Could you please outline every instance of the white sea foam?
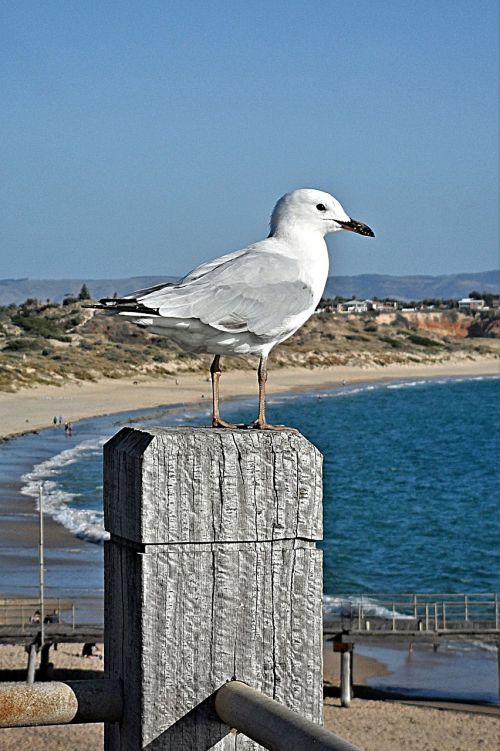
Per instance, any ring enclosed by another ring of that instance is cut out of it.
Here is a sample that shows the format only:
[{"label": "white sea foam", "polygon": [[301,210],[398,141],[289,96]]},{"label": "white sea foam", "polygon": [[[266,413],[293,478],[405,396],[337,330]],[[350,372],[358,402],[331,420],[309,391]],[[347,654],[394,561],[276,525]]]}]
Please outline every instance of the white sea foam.
[{"label": "white sea foam", "polygon": [[445,648],[458,653],[475,652],[479,651],[490,653],[497,653],[497,647],[495,643],[484,642],[477,640],[471,641],[450,641],[445,644]]},{"label": "white sea foam", "polygon": [[36,506],[39,507],[39,489],[42,484],[43,490],[44,512],[63,525],[77,537],[93,543],[102,544],[104,540],[109,539],[109,534],[104,530],[103,517],[103,511],[75,508],[71,504],[78,494],[65,491],[58,485],[56,478],[58,469],[77,462],[86,453],[100,449],[108,437],[103,438],[84,441],[69,449],[65,450],[45,461],[35,465],[31,471],[22,476],[22,481],[26,484],[22,487],[21,492],[36,499]]},{"label": "white sea foam", "polygon": [[[472,641],[470,646],[474,649],[480,649],[484,651],[494,653],[498,653],[498,649],[497,645],[493,643],[489,643],[478,641]],[[463,646],[462,642],[458,642],[459,646]]]},{"label": "white sea foam", "polygon": [[405,381],[398,383],[389,384],[385,387],[388,389],[396,389],[409,388],[425,384],[426,384],[430,381],[422,379],[424,380],[409,381]]},{"label": "white sea foam", "polygon": [[[348,617],[350,616],[357,617],[360,605],[364,616],[371,615],[389,619],[393,617],[393,611],[377,603],[377,601],[369,597],[353,595],[345,596],[338,596],[325,594],[323,597],[323,610],[325,615],[332,615]],[[412,616],[395,611],[394,615],[398,620],[411,619]]]}]

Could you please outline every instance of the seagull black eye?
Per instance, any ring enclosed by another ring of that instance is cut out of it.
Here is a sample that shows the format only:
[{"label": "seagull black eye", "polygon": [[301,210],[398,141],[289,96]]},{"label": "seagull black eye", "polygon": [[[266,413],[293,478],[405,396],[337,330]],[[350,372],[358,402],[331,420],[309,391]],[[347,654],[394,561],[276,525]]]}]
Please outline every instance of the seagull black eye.
[{"label": "seagull black eye", "polygon": [[321,204],[316,205],[317,210],[323,212],[327,210],[325,206],[326,205],[319,203]]}]

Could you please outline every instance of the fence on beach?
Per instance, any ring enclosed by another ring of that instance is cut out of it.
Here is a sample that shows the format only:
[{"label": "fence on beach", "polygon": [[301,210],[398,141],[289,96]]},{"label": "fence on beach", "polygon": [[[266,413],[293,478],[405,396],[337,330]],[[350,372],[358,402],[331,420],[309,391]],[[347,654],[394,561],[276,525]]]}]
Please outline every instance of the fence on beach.
[{"label": "fence on beach", "polygon": [[321,455],[305,438],[290,431],[238,431],[192,428],[135,430],[126,427],[105,446],[105,525],[111,537],[105,548],[105,676],[103,680],[28,685],[11,683],[0,686],[0,727],[78,722],[105,722],[105,745],[108,751],[182,749],[324,749],[352,751],[355,747],[322,728],[322,555],[315,545],[322,537]]}]

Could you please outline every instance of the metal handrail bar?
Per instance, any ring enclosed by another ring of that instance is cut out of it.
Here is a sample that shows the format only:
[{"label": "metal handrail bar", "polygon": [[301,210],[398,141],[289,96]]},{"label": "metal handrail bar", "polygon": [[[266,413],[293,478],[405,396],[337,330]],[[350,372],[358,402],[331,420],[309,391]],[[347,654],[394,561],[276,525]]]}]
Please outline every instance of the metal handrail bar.
[{"label": "metal handrail bar", "polygon": [[295,712],[240,681],[230,681],[219,689],[215,697],[215,709],[219,718],[227,725],[238,730],[270,751],[308,751],[312,748],[318,751],[360,751],[359,748],[322,727],[304,718]]},{"label": "metal handrail bar", "polygon": [[[17,682],[0,684],[0,728],[121,721],[123,707],[121,681],[107,679],[66,682],[48,682],[29,685]],[[235,728],[271,751],[305,751],[313,747],[319,751],[361,751],[357,747],[322,727],[304,718],[290,709],[239,681],[230,681],[217,692],[215,699],[215,709],[219,719],[231,728]]]},{"label": "metal handrail bar", "polygon": [[92,679],[79,681],[59,682],[55,681],[32,684],[17,682],[0,683],[0,728],[38,726],[46,725],[103,722],[115,722],[121,719],[123,704],[121,682],[117,680],[103,679]]}]

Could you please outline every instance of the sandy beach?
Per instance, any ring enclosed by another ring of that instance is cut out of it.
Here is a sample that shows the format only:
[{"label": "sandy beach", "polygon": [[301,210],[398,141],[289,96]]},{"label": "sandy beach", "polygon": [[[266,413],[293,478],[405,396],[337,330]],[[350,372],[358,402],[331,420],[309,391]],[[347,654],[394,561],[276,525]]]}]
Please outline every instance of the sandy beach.
[{"label": "sandy beach", "polygon": [[[500,715],[486,716],[473,711],[456,711],[406,705],[398,702],[355,699],[349,709],[341,708],[338,698],[331,696],[331,689],[338,685],[339,657],[327,646],[324,653],[324,673],[325,687],[324,718],[325,726],[366,751],[458,751],[469,751],[474,748],[480,748],[484,751],[498,751],[498,740],[500,732]],[[4,751],[15,751],[28,748],[32,751],[46,751],[48,746],[54,751],[100,751],[103,747],[103,724],[58,726],[40,728],[17,728],[0,730],[0,748]],[[79,679],[98,676],[103,671],[103,660],[81,658],[81,644],[62,644],[50,657],[55,667],[55,678],[61,680]],[[26,655],[22,647],[0,646],[0,674],[3,679],[22,680],[22,673],[16,672],[26,667]],[[371,676],[384,673],[384,666],[373,658],[357,656],[354,669],[354,684],[362,686]],[[9,675],[8,671],[17,671]]]},{"label": "sandy beach", "polygon": [[[80,382],[58,386],[40,386],[11,393],[0,393],[0,439],[53,426],[53,417],[62,416],[63,420],[74,422],[83,418],[129,410],[169,404],[194,404],[210,400],[211,390],[208,374],[194,373],[159,379],[104,379],[94,383]],[[451,359],[441,364],[423,365],[394,365],[375,367],[340,366],[331,368],[271,368],[268,383],[268,394],[331,387],[344,382],[348,384],[381,380],[500,375],[500,359],[483,357],[475,359]],[[225,371],[221,381],[222,399],[256,395],[257,391],[255,371]]]}]

